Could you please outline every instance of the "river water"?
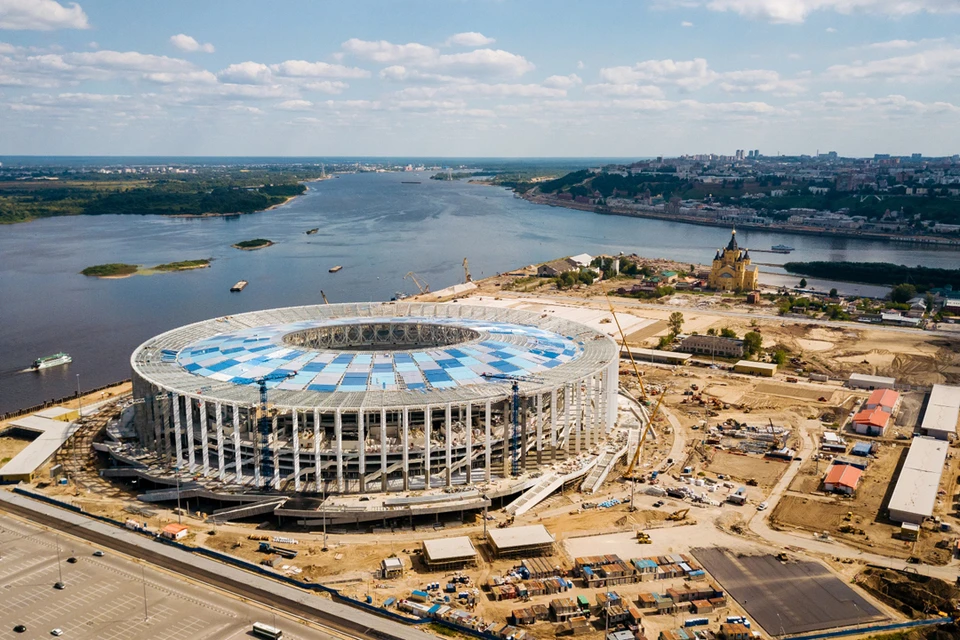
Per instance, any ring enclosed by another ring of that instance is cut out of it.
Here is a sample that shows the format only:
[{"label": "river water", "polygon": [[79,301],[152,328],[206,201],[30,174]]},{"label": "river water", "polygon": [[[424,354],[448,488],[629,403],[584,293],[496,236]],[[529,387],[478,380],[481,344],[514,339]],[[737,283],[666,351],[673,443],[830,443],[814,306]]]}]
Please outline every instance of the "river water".
[{"label": "river water", "polygon": [[[130,352],[148,337],[190,322],[262,308],[319,303],[322,289],[331,302],[387,300],[398,291],[417,292],[404,275],[412,270],[435,290],[462,281],[462,258],[466,257],[475,278],[567,255],[623,252],[708,264],[717,248],[727,244],[729,231],[719,228],[595,214],[530,204],[504,189],[461,182],[432,181],[425,175],[394,173],[345,175],[309,186],[306,194],[275,210],[229,218],[181,219],[137,215],[56,218],[0,227],[0,413],[73,393],[79,381],[84,390],[128,377]],[[745,230],[737,234],[741,245],[765,248],[782,242],[797,248],[792,255],[752,253],[753,261],[780,265],[787,260],[881,261],[956,268],[960,253],[870,241]],[[123,262],[147,265],[206,257],[215,259],[209,269],[107,280],[83,277],[78,271],[93,264]],[[40,372],[25,371],[35,358],[61,351],[72,354],[74,363]],[[232,249],[231,243],[261,237],[272,239],[277,245],[255,252]],[[230,286],[242,278],[251,283],[242,293],[229,293]],[[338,274],[327,273],[334,264],[344,266]],[[304,233],[313,227],[321,229],[313,236]],[[776,272],[776,268],[761,266],[761,272]]]}]

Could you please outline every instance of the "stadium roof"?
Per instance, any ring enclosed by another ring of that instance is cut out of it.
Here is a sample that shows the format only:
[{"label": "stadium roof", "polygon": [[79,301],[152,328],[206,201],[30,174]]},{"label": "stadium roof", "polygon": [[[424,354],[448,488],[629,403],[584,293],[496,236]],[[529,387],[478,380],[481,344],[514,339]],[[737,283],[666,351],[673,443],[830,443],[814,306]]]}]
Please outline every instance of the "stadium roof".
[{"label": "stadium roof", "polygon": [[555,388],[603,370],[617,358],[617,346],[607,335],[570,320],[518,310],[457,304],[415,303],[366,303],[283,308],[218,318],[175,329],[143,343],[130,359],[135,372],[159,387],[191,396],[249,406],[258,403],[258,378],[269,376],[270,401],[281,408],[351,408],[363,406],[410,406],[500,399],[509,392],[510,380],[484,378],[483,373],[529,378],[520,384],[524,393]]},{"label": "stadium roof", "polygon": [[541,545],[552,544],[555,540],[543,525],[530,525],[521,527],[510,527],[502,529],[493,529],[488,532],[488,536],[496,548],[502,551],[510,549]]},{"label": "stadium roof", "polygon": [[422,544],[426,555],[430,562],[437,562],[452,561],[467,558],[472,558],[476,555],[476,551],[468,536],[457,537],[424,540]]}]

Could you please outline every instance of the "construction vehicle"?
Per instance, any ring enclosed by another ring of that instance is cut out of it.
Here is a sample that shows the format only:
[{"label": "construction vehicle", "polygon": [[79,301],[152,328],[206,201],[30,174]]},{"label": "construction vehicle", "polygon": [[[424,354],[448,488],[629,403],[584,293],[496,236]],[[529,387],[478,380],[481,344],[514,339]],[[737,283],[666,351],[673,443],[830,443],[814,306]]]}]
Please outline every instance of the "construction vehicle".
[{"label": "construction vehicle", "polygon": [[650,415],[647,423],[641,432],[637,447],[625,472],[622,476],[627,479],[634,479],[634,473],[641,456],[644,442],[648,432],[652,427],[666,393],[665,392],[660,395],[654,408]]},{"label": "construction vehicle", "polygon": [[751,478],[746,481],[747,486],[758,486],[758,481],[755,479]]},{"label": "construction vehicle", "polygon": [[510,381],[512,385],[513,398],[512,405],[512,424],[510,448],[512,460],[512,475],[515,477],[520,475],[519,462],[519,432],[520,426],[519,411],[520,401],[519,384],[521,381],[528,382],[543,382],[540,379],[532,376],[515,376],[506,374],[488,373],[482,373],[481,376],[485,378]]},{"label": "construction vehicle", "polygon": [[417,275],[413,271],[407,273],[404,277],[404,279],[410,279],[418,289],[420,294],[425,294],[430,292],[429,284],[417,277]]},{"label": "construction vehicle", "polygon": [[466,256],[463,260],[462,264],[464,272],[464,283],[468,283],[472,282],[472,277],[469,270],[467,257]]},{"label": "construction vehicle", "polygon": [[636,536],[636,540],[638,544],[651,544],[652,540],[646,532],[642,531],[638,531]]},{"label": "construction vehicle", "polygon": [[685,520],[689,511],[689,508],[685,508],[674,512],[667,516],[667,520],[672,521],[681,521]]},{"label": "construction vehicle", "polygon": [[789,560],[789,556],[786,553],[782,552],[777,554],[777,559],[782,562],[786,562]]},{"label": "construction vehicle", "polygon": [[288,549],[274,546],[267,542],[260,542],[258,550],[259,552],[278,555],[284,558],[291,559],[297,557],[298,553],[296,550]]},{"label": "construction vehicle", "polygon": [[497,524],[497,528],[504,528],[508,527],[513,524],[515,520],[514,516],[510,515],[512,516],[508,516],[506,520]]}]

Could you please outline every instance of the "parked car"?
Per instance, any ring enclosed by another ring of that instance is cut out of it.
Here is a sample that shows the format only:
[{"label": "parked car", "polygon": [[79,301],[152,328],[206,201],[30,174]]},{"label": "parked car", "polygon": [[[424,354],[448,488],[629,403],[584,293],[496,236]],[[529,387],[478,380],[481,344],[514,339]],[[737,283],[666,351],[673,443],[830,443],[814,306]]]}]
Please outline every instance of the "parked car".
[{"label": "parked car", "polygon": [[98,550],[93,553],[94,558],[95,557],[104,557],[105,554],[102,550]]},{"label": "parked car", "polygon": [[762,502],[757,506],[757,510],[759,511],[763,511],[767,509],[769,507],[768,506],[767,502]]},{"label": "parked car", "polygon": [[50,631],[51,635],[55,636],[59,636],[63,635],[63,630],[59,628],[55,628]]}]

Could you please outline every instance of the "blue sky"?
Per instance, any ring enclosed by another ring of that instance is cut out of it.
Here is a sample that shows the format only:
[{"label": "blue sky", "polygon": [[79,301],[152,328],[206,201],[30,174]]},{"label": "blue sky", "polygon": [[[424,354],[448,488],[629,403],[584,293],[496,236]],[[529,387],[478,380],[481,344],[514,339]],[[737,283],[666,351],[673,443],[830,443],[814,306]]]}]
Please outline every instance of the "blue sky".
[{"label": "blue sky", "polygon": [[147,155],[644,156],[760,149],[764,154],[836,151],[844,155],[903,154],[949,155],[960,150],[960,0],[635,0],[631,2],[541,0],[265,1],[180,2],[0,0],[0,154]]}]

